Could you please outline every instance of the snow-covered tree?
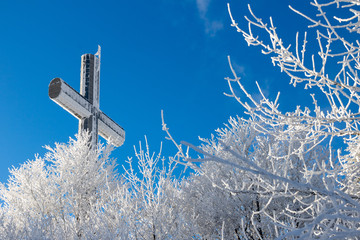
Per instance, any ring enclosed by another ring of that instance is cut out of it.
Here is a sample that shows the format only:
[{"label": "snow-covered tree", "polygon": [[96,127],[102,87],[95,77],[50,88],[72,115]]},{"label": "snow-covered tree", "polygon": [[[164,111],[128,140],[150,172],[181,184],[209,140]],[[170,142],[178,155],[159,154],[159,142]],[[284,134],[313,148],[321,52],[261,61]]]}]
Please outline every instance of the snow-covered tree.
[{"label": "snow-covered tree", "polygon": [[187,161],[198,161],[202,162],[200,166],[189,164],[198,171],[181,182],[181,197],[179,201],[184,217],[192,228],[188,236],[200,236],[205,239],[219,238],[232,239],[272,239],[285,233],[284,225],[298,228],[306,223],[303,219],[309,216],[307,212],[290,214],[291,210],[300,210],[303,203],[313,203],[313,196],[311,191],[297,188],[288,183],[293,182],[300,186],[304,186],[309,183],[320,190],[324,187],[321,175],[313,174],[303,174],[303,165],[314,166],[318,162],[326,161],[329,156],[322,146],[311,147],[305,145],[302,153],[292,153],[301,143],[300,136],[294,136],[286,140],[278,140],[274,136],[258,132],[256,128],[256,124],[251,121],[240,118],[231,118],[225,128],[217,130],[216,135],[209,139],[201,139],[205,142],[200,148],[192,147],[200,153],[204,154],[206,158],[196,159],[191,159],[185,157]]},{"label": "snow-covered tree", "polygon": [[[357,39],[359,32],[359,0],[339,0],[319,1],[315,0],[311,2],[318,12],[316,16],[309,16],[290,7],[296,13],[310,21],[310,31],[315,30],[316,37],[314,41],[318,46],[317,55],[308,57],[306,50],[308,41],[306,32],[301,44],[297,33],[294,46],[286,45],[279,36],[271,18],[268,23],[257,17],[249,6],[250,17],[246,17],[247,30],[243,29],[235,20],[229,7],[229,12],[233,27],[242,34],[248,45],[260,47],[263,53],[269,55],[273,64],[290,77],[290,83],[296,86],[303,84],[305,89],[316,88],[320,96],[310,93],[313,99],[313,106],[299,106],[292,112],[283,113],[278,107],[279,95],[272,101],[262,93],[259,83],[260,99],[253,96],[248,92],[229,61],[233,76],[227,79],[230,89],[228,96],[235,98],[245,109],[249,119],[232,119],[226,128],[218,131],[216,138],[208,140],[200,148],[184,143],[205,157],[198,159],[192,159],[179,144],[175,143],[184,162],[198,171],[198,175],[188,179],[188,194],[193,204],[188,204],[201,231],[202,236],[206,238],[225,236],[241,239],[267,239],[271,238],[288,239],[300,238],[305,239],[317,238],[322,239],[360,239],[359,162],[359,111],[360,103],[358,70],[360,69],[360,46]],[[319,106],[317,101],[320,97],[327,100],[327,104]],[[338,143],[340,139],[347,150],[342,151]],[[199,166],[192,164],[195,160],[203,163]],[[164,130],[168,130],[164,124]]]},{"label": "snow-covered tree", "polygon": [[70,139],[69,144],[56,144],[55,148],[47,147],[48,152],[44,158],[36,156],[35,160],[29,161],[10,171],[10,178],[6,185],[2,184],[0,190],[0,197],[3,202],[1,209],[2,223],[0,227],[1,239],[97,239],[101,238],[112,239],[122,236],[128,236],[126,225],[126,219],[122,217],[122,212],[126,212],[128,205],[126,201],[128,196],[126,184],[118,176],[115,171],[115,160],[108,158],[112,148],[110,144],[106,147],[100,145],[96,150],[89,145],[89,134],[83,133],[75,139]]},{"label": "snow-covered tree", "polygon": [[112,149],[111,144],[105,147],[101,144],[96,150],[90,146],[89,134],[83,132],[75,139],[70,139],[69,144],[56,144],[55,148],[45,147],[48,151],[44,157],[36,156],[35,160],[29,161],[10,171],[10,177],[7,184],[0,184],[0,198],[2,202],[0,209],[0,239],[179,239],[186,238],[183,231],[186,227],[187,221],[183,217],[182,210],[178,204],[180,198],[179,179],[172,174],[177,164],[167,164],[161,154],[161,149],[159,155],[151,154],[146,140],[146,150],[142,149],[141,142],[139,150],[135,149],[136,162],[129,158],[128,165],[124,167],[124,174],[118,175],[115,170],[115,160],[109,157]]},{"label": "snow-covered tree", "polygon": [[135,167],[132,158],[128,158],[128,167],[124,168],[125,172],[124,176],[130,187],[130,191],[132,211],[128,213],[131,220],[131,225],[127,226],[131,229],[131,236],[135,239],[184,239],[183,230],[187,228],[187,222],[182,216],[182,210],[178,203],[180,198],[179,179],[180,175],[176,177],[173,173],[176,167],[175,161],[165,162],[165,158],[161,156],[162,147],[157,155],[150,152],[149,145],[145,137],[145,151],[140,141],[139,149],[134,148],[138,167]]}]

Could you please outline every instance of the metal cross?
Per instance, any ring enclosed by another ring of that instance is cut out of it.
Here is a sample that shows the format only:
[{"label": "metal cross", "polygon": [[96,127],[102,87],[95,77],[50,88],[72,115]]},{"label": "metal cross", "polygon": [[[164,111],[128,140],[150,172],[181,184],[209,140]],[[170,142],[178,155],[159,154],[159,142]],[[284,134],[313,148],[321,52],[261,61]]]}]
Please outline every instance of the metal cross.
[{"label": "metal cross", "polygon": [[89,131],[91,138],[91,145],[96,147],[98,140],[98,134],[117,147],[123,145],[125,138],[125,133],[124,129],[105,114],[99,109],[99,95],[100,69],[101,49],[98,45],[98,50],[96,54],[85,54],[81,56],[81,69],[80,90],[80,94],[76,91],[60,78],[54,78],[49,85],[49,97],[59,105],[74,116],[79,119],[79,132],[84,131]]}]

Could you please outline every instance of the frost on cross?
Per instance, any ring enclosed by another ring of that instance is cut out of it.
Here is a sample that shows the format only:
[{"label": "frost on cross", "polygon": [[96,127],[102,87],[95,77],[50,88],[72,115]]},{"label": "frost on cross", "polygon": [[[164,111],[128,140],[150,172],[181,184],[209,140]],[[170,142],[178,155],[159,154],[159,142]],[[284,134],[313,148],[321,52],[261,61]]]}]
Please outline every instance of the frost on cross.
[{"label": "frost on cross", "polygon": [[54,78],[49,85],[49,97],[63,108],[74,116],[79,119],[79,132],[84,131],[89,131],[91,135],[91,140],[92,146],[97,146],[98,134],[117,147],[123,145],[125,138],[125,133],[124,129],[105,114],[99,109],[99,97],[100,75],[100,69],[101,49],[99,45],[98,51],[95,55],[91,54],[85,54],[81,56],[81,75],[80,94],[67,84],[66,82],[59,78]]}]

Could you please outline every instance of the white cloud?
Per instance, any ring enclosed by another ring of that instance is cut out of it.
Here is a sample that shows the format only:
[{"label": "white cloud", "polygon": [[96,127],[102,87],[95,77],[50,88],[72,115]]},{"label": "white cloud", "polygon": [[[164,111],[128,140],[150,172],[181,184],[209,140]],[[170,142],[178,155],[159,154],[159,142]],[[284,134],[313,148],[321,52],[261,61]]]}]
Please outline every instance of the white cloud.
[{"label": "white cloud", "polygon": [[196,2],[200,18],[204,21],[205,28],[205,32],[211,36],[215,36],[216,32],[222,29],[223,28],[223,24],[221,21],[211,20],[210,19],[208,16],[209,15],[208,12],[210,4],[210,0],[196,0]]},{"label": "white cloud", "polygon": [[209,35],[213,36],[215,35],[217,31],[221,30],[223,27],[223,23],[219,21],[212,21],[210,22],[206,21],[205,24],[206,30],[205,28],[206,33],[211,34]]},{"label": "white cloud", "polygon": [[200,15],[202,19],[203,18],[205,17],[208,10],[209,4],[210,4],[210,0],[196,0],[197,7]]}]

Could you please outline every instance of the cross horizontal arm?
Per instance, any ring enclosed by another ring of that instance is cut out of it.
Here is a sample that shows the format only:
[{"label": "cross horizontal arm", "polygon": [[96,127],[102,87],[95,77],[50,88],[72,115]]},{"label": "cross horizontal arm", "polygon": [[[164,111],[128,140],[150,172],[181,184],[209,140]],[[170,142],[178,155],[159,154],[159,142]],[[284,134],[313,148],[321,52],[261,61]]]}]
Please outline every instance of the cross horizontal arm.
[{"label": "cross horizontal arm", "polygon": [[91,111],[92,105],[87,100],[60,78],[54,78],[49,85],[49,96],[51,100],[52,100],[61,106],[67,111],[80,120],[88,117],[91,115]]},{"label": "cross horizontal arm", "polygon": [[111,140],[111,143],[117,147],[121,146],[124,143],[125,139],[125,132],[123,128],[115,122],[109,117],[107,115],[100,111],[98,122],[98,127],[99,135],[101,136],[108,141]]}]

